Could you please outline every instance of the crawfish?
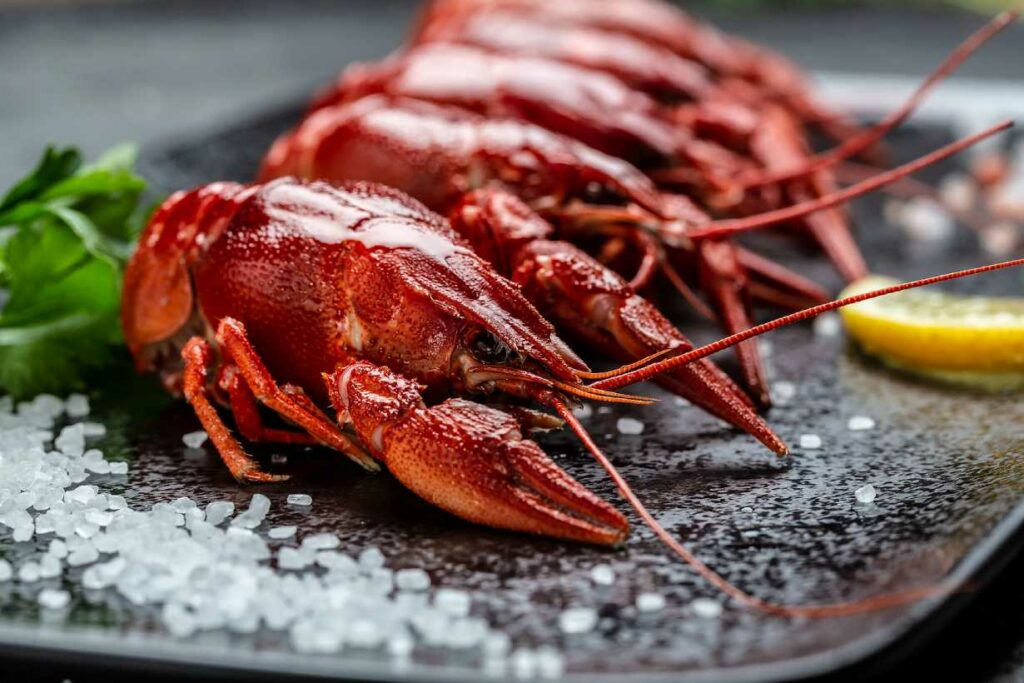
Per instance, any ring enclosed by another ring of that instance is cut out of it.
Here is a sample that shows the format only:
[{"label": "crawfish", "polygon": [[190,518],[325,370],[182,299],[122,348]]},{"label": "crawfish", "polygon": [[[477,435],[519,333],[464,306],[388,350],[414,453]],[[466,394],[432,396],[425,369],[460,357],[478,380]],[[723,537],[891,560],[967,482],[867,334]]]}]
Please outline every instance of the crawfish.
[{"label": "crawfish", "polygon": [[[690,67],[664,57],[665,53],[705,68],[722,93],[756,106],[771,101],[782,103],[798,120],[817,124],[838,139],[845,139],[857,128],[817,101],[799,70],[782,55],[720,31],[693,18],[680,9],[659,0],[562,0],[555,2],[540,0],[434,0],[423,14],[412,37],[413,43],[449,38],[454,35],[467,36],[476,18],[496,15],[508,21],[530,22],[539,31],[565,28],[588,32],[586,40],[581,33],[570,45],[561,46],[556,36],[549,35],[549,47],[538,47],[547,54],[564,53],[586,65],[606,69],[610,64],[618,76],[642,82],[641,70],[657,75],[670,65],[682,76]],[[693,86],[688,74],[685,80],[652,82],[657,87],[669,85],[669,93],[679,92],[673,84]],[[602,47],[619,47],[628,58],[619,60],[614,53],[602,57],[594,41]],[[482,32],[478,24],[474,32],[480,42],[494,43],[495,35]],[[658,55],[657,61],[649,61],[646,66],[630,59],[641,54]],[[630,43],[606,43],[599,34],[630,38]],[[570,54],[570,48],[585,40],[577,54]],[[529,38],[518,37],[514,41],[521,43]]]},{"label": "crawfish", "polygon": [[[377,93],[457,106],[489,117],[522,119],[577,139],[599,151],[629,161],[653,177],[658,178],[695,197],[703,206],[748,215],[792,201],[815,199],[814,193],[795,199],[787,195],[787,187],[757,182],[746,188],[735,181],[737,177],[763,172],[762,160],[753,152],[763,148],[759,145],[737,151],[706,138],[669,108],[611,75],[542,57],[499,54],[468,46],[430,43],[393,55],[379,64],[361,64],[348,67],[334,86],[315,98],[313,110]],[[849,223],[839,209],[827,209],[806,218],[811,235],[820,240],[843,274],[853,280],[867,272],[858,248],[849,233]],[[751,120],[773,124],[773,130],[760,138],[775,146],[799,148],[800,160],[807,156],[800,135],[775,123],[786,123],[758,115]],[[809,184],[799,179],[793,182],[803,188]],[[828,171],[817,170],[817,177]]]},{"label": "crawfish", "polygon": [[[407,100],[393,101],[378,94],[352,103],[318,109],[293,132],[282,137],[267,155],[260,178],[292,175],[308,179],[376,181],[401,189],[440,213],[449,213],[469,190],[488,185],[508,189],[561,228],[562,234],[578,240],[582,233],[629,234],[647,250],[646,264],[656,263],[690,300],[702,306],[669,262],[680,259],[701,283],[730,333],[750,326],[749,300],[756,295],[772,303],[795,303],[797,307],[826,299],[820,288],[797,275],[726,242],[709,238],[694,245],[687,235],[691,227],[711,225],[710,219],[684,197],[661,194],[645,175],[626,162],[596,151],[577,141],[522,121],[486,118],[454,108]],[[694,377],[674,384],[673,390],[764,440],[767,434],[747,409],[723,405],[718,397],[735,392],[723,376],[712,382],[709,378],[698,383]],[[753,343],[736,347],[746,379],[758,402],[766,406],[770,400],[761,362]],[[629,338],[645,337],[641,318],[630,329],[617,326],[620,358],[625,347],[637,347]],[[632,288],[642,286],[653,269],[644,265]],[[649,225],[659,236],[664,248],[646,238]],[[712,396],[706,391],[708,386],[717,388]]]},{"label": "crawfish", "polygon": [[[742,592],[695,558],[653,518],[568,408],[569,396],[628,402],[629,397],[579,381],[588,371],[514,286],[461,244],[444,220],[398,191],[363,182],[340,187],[282,180],[263,185],[217,183],[171,196],[152,218],[126,272],[122,315],[126,340],[140,370],[159,370],[167,386],[185,395],[232,474],[240,481],[267,482],[284,478],[261,471],[228,429],[211,402],[212,396],[231,407],[238,430],[251,441],[321,444],[336,449],[368,470],[382,462],[399,481],[426,501],[469,521],[498,528],[606,545],[623,543],[630,529],[625,516],[558,467],[522,430],[528,426],[553,426],[541,416],[521,409],[507,412],[469,399],[504,395],[554,408],[611,476],[624,497],[670,549],[743,605],[777,614],[817,617],[880,609],[935,593],[930,587],[852,603],[794,607],[766,602]],[[824,305],[650,365],[608,373],[605,383],[652,377],[669,365],[681,368],[737,341],[838,306],[923,284],[1023,263],[1015,261],[910,283]],[[258,409],[262,403],[298,429],[267,428]]]}]

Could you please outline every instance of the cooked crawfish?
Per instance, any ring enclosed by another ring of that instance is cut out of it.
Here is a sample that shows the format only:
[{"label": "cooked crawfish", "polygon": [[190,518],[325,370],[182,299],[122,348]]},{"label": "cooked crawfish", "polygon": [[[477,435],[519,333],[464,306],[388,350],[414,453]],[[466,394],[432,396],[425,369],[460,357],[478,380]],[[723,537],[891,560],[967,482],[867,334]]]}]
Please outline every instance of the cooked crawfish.
[{"label": "cooked crawfish", "polygon": [[[660,192],[644,174],[626,162],[594,150],[573,139],[519,120],[486,118],[456,108],[409,100],[394,100],[378,95],[345,104],[320,108],[291,133],[282,136],[267,155],[261,175],[262,179],[291,175],[305,179],[374,181],[398,188],[443,214],[449,213],[471,189],[487,186],[505,188],[528,203],[574,242],[595,234],[637,242],[647,254],[632,288],[641,288],[660,267],[692,303],[703,306],[671,264],[680,265],[705,290],[729,333],[751,326],[750,299],[802,307],[828,298],[821,289],[804,278],[711,235],[694,243],[688,235],[693,228],[714,226],[710,218],[684,197]],[[780,445],[749,410],[732,401],[725,405],[722,398],[738,392],[724,376],[712,382],[710,376],[701,382],[691,377],[671,389],[755,435],[777,451]],[[758,404],[768,405],[771,399],[756,345],[744,344],[737,347],[744,377]],[[624,357],[625,336],[643,335],[644,321],[638,319],[632,329],[616,328],[620,349],[613,355]]]},{"label": "cooked crawfish", "polygon": [[[793,607],[765,602],[740,591],[697,560],[657,523],[583,428],[568,406],[569,396],[623,402],[637,400],[597,385],[651,378],[669,367],[679,369],[735,342],[842,305],[914,286],[1023,263],[1016,261],[933,278],[816,307],[672,358],[602,374],[604,380],[587,386],[580,378],[593,376],[516,288],[465,246],[442,218],[398,191],[365,182],[341,186],[282,180],[263,185],[217,183],[171,196],[153,216],[126,271],[122,316],[126,340],[140,370],[158,370],[169,388],[185,395],[233,475],[240,481],[269,482],[284,478],[262,471],[225,426],[210,398],[230,406],[239,432],[251,441],[326,445],[371,471],[382,461],[396,478],[422,498],[466,520],[498,528],[606,545],[622,543],[630,528],[625,516],[560,469],[522,430],[554,426],[549,418],[518,407],[502,410],[469,399],[504,396],[554,408],[612,477],[625,499],[672,550],[740,603],[776,614],[825,616],[884,608],[936,592],[929,588],[836,605]],[[263,423],[259,405],[274,411],[298,429],[270,428]]]}]

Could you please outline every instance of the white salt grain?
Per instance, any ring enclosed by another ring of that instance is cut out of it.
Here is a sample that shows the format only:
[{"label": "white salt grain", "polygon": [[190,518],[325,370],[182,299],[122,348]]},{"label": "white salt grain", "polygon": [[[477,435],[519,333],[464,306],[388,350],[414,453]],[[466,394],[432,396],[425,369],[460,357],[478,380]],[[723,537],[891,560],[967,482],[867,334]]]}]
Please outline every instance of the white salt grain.
[{"label": "white salt grain", "polygon": [[271,528],[268,532],[268,537],[272,539],[285,539],[293,537],[296,534],[297,526],[279,526]]},{"label": "white salt grain", "polygon": [[471,600],[469,594],[463,591],[449,588],[440,588],[434,596],[433,602],[434,606],[442,612],[451,616],[459,617],[463,617],[469,614]]},{"label": "white salt grain", "polygon": [[711,598],[698,598],[690,602],[689,607],[693,614],[699,618],[710,619],[716,618],[720,616],[723,610],[721,603]]},{"label": "white salt grain", "polygon": [[14,573],[11,564],[7,561],[0,558],[0,582],[6,582],[12,579]]},{"label": "white salt grain", "polygon": [[613,584],[615,580],[615,573],[612,567],[606,564],[596,566],[591,569],[590,574],[591,579],[596,585],[603,586],[609,586]]},{"label": "white salt grain", "polygon": [[296,506],[305,507],[312,505],[312,497],[306,494],[289,494],[286,500],[287,504]]},{"label": "white salt grain", "polygon": [[210,524],[216,526],[220,524],[226,519],[234,513],[234,503],[229,501],[216,501],[209,503],[206,507],[206,521]]},{"label": "white salt grain", "polygon": [[820,449],[822,446],[822,440],[817,434],[802,434],[799,438],[799,446],[804,449],[811,450]]},{"label": "white salt grain", "polygon": [[855,496],[858,502],[864,504],[872,504],[876,497],[877,492],[873,484],[867,484],[855,490]]},{"label": "white salt grain", "polygon": [[875,422],[871,417],[865,416],[853,416],[848,421],[848,429],[851,431],[863,431],[873,429],[875,426]]},{"label": "white salt grain", "polygon": [[622,434],[627,435],[639,435],[643,433],[645,428],[644,423],[633,418],[625,417],[618,419],[616,423],[617,430]]},{"label": "white salt grain", "polygon": [[383,567],[385,563],[385,558],[383,554],[378,548],[372,546],[363,550],[358,557],[358,562],[359,568],[365,572]]},{"label": "white salt grain", "polygon": [[66,590],[44,589],[39,594],[37,600],[40,606],[45,609],[54,610],[64,609],[70,602],[70,595]]},{"label": "white salt grain", "polygon": [[784,405],[790,402],[796,396],[796,387],[792,382],[784,381],[778,381],[771,385],[771,394],[772,400],[780,405]]},{"label": "white salt grain", "polygon": [[835,337],[841,332],[841,321],[839,315],[835,313],[829,312],[820,315],[814,320],[813,327],[813,331],[816,336],[823,337]]},{"label": "white salt grain", "polygon": [[68,417],[75,419],[79,419],[88,416],[90,412],[90,404],[87,396],[80,394],[74,393],[69,396],[65,402],[65,411]]},{"label": "white salt grain", "polygon": [[182,442],[187,448],[196,449],[201,448],[208,438],[208,433],[202,430],[187,433],[182,436]]},{"label": "white salt grain", "polygon": [[32,583],[38,581],[40,578],[39,564],[30,561],[21,566],[18,570],[17,575],[18,580],[24,583]]},{"label": "white salt grain", "polygon": [[410,591],[425,591],[430,587],[431,583],[430,577],[424,569],[415,568],[398,570],[395,575],[395,584],[399,590]]},{"label": "white salt grain", "polygon": [[585,607],[565,609],[559,616],[558,621],[559,629],[564,633],[568,635],[587,633],[591,631],[596,627],[598,620],[598,614],[594,609]]},{"label": "white salt grain", "polygon": [[658,593],[646,592],[638,595],[635,602],[637,609],[642,612],[654,612],[664,609],[666,602],[664,596]]}]

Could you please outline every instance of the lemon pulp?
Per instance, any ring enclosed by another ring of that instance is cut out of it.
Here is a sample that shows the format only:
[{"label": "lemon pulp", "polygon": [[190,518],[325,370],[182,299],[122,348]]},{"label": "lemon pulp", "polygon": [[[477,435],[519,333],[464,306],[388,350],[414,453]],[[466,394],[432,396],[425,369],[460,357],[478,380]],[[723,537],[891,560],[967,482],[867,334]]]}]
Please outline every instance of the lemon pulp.
[{"label": "lemon pulp", "polygon": [[[945,382],[990,390],[1024,389],[1024,299],[1010,298],[966,297],[919,289],[914,289],[873,299],[839,309],[847,330],[865,352],[894,367]],[[839,296],[846,297],[891,286],[897,281],[872,275],[849,286]]]}]

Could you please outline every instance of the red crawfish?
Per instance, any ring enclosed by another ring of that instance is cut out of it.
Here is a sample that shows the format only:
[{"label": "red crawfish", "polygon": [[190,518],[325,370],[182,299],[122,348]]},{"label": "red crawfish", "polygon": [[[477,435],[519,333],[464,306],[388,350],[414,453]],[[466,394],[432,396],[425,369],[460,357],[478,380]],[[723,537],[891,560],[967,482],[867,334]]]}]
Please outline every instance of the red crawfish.
[{"label": "red crawfish", "polygon": [[[755,182],[749,188],[735,182],[737,177],[765,171],[756,146],[734,150],[700,134],[677,116],[675,111],[610,74],[543,57],[492,53],[472,46],[430,43],[395,54],[380,63],[354,65],[345,70],[335,85],[315,98],[314,109],[378,94],[456,106],[493,118],[513,118],[527,121],[578,140],[599,151],[628,161],[652,176],[696,198],[701,205],[734,214],[747,215],[809,197],[794,198],[788,195],[789,185],[808,186],[801,180],[784,185]],[[844,274],[853,280],[867,272],[845,216],[835,208],[807,216],[805,224]],[[756,115],[754,131],[771,123],[773,132],[759,138],[779,147],[803,145],[802,136],[795,128],[782,126],[788,120],[776,106],[780,120]],[[781,136],[797,136],[786,144]]]},{"label": "red crawfish", "polygon": [[[588,32],[572,34],[567,43],[560,43],[557,35],[547,34],[549,46],[538,46],[539,50],[548,55],[565,55],[583,65],[612,71],[634,83],[643,82],[640,72],[646,69],[650,74],[675,73],[684,77],[663,79],[650,85],[669,86],[669,93],[692,88],[690,67],[664,57],[664,53],[704,68],[719,90],[751,104],[779,101],[801,121],[816,123],[841,140],[856,128],[815,99],[802,73],[782,55],[720,31],[708,24],[697,20],[677,7],[658,0],[561,0],[554,2],[543,0],[436,0],[428,5],[413,35],[412,43],[476,34],[478,43],[492,43],[498,38],[481,25],[472,23],[479,17],[495,15],[510,21],[529,22],[540,31],[569,29]],[[603,57],[598,54],[602,47],[618,47],[626,57],[620,59],[612,52]],[[629,43],[605,43],[602,35],[629,38]],[[656,61],[638,62],[641,54],[659,55]],[[528,37],[513,37],[506,31],[506,41],[513,40],[521,45]]]},{"label": "red crawfish", "polygon": [[[602,154],[574,140],[521,121],[485,118],[454,108],[375,96],[351,103],[318,109],[292,132],[281,137],[268,154],[261,175],[263,179],[287,175],[332,181],[369,180],[400,188],[442,214],[451,212],[469,190],[485,187],[500,188],[511,192],[559,228],[560,236],[579,243],[582,234],[626,235],[643,239],[653,229],[662,245],[639,242],[655,248],[651,258],[691,300],[699,303],[669,264],[680,261],[708,294],[728,331],[735,332],[750,327],[749,300],[756,295],[769,302],[803,305],[826,299],[824,294],[811,283],[720,239],[720,235],[794,219],[803,211],[825,208],[891,181],[902,173],[874,178],[835,195],[751,219],[714,222],[683,197],[659,193],[644,175],[623,161]],[[719,397],[710,403],[705,382],[689,378],[687,398],[763,439],[764,433],[744,409],[722,410]],[[766,405],[770,399],[757,349],[752,343],[736,346],[744,376],[758,401]],[[616,325],[617,357],[623,357],[630,338],[640,334],[643,319],[629,329]],[[632,291],[648,277],[641,272],[631,285]],[[725,385],[716,381],[716,397],[724,393]]]},{"label": "red crawfish", "polygon": [[[498,528],[606,545],[622,543],[630,528],[625,516],[562,471],[523,431],[525,425],[551,426],[543,417],[521,409],[505,411],[468,399],[504,396],[538,403],[556,410],[605,469],[637,513],[677,555],[742,604],[771,613],[817,617],[879,609],[935,593],[932,587],[852,603],[796,607],[769,603],[744,593],[701,563],[657,523],[587,433],[568,407],[569,396],[627,401],[630,397],[580,382],[586,368],[512,284],[461,244],[444,220],[397,191],[366,183],[340,187],[283,180],[264,185],[217,183],[171,196],[152,218],[126,271],[122,316],[126,340],[140,370],[159,370],[167,386],[184,394],[232,473],[241,481],[267,482],[283,478],[261,471],[221,420],[210,398],[230,406],[238,430],[250,441],[325,444],[372,471],[381,461],[398,480],[427,501],[469,521]],[[668,364],[681,368],[739,340],[877,294],[1021,263],[1016,261],[916,282],[820,306],[649,366],[612,373],[602,382],[653,376]],[[262,422],[261,405],[283,417],[294,429],[270,428]]]},{"label": "red crawfish", "polygon": [[[670,263],[681,263],[708,295],[728,331],[735,332],[750,326],[750,299],[756,296],[772,303],[796,303],[796,307],[827,299],[823,291],[807,280],[712,235],[696,244],[689,237],[690,228],[714,226],[709,218],[684,197],[661,194],[644,174],[622,160],[600,153],[575,140],[522,121],[482,117],[456,108],[376,96],[316,111],[293,132],[282,137],[267,155],[261,175],[263,179],[287,175],[332,181],[369,180],[397,187],[440,213],[449,213],[469,190],[487,186],[503,187],[527,202],[574,242],[596,234],[614,237],[624,234],[648,252],[632,289],[640,288],[650,277],[656,263],[692,302],[702,305]],[[738,393],[724,377],[710,378],[677,378],[673,390],[779,449],[779,445],[739,397],[724,404],[723,398]],[[756,345],[746,344],[737,347],[745,378],[759,403],[766,405],[771,400]],[[641,317],[630,326],[616,325],[617,357],[625,356],[627,346],[640,351],[629,339],[644,335],[642,327],[660,324]],[[652,230],[664,247],[648,237]]]}]

